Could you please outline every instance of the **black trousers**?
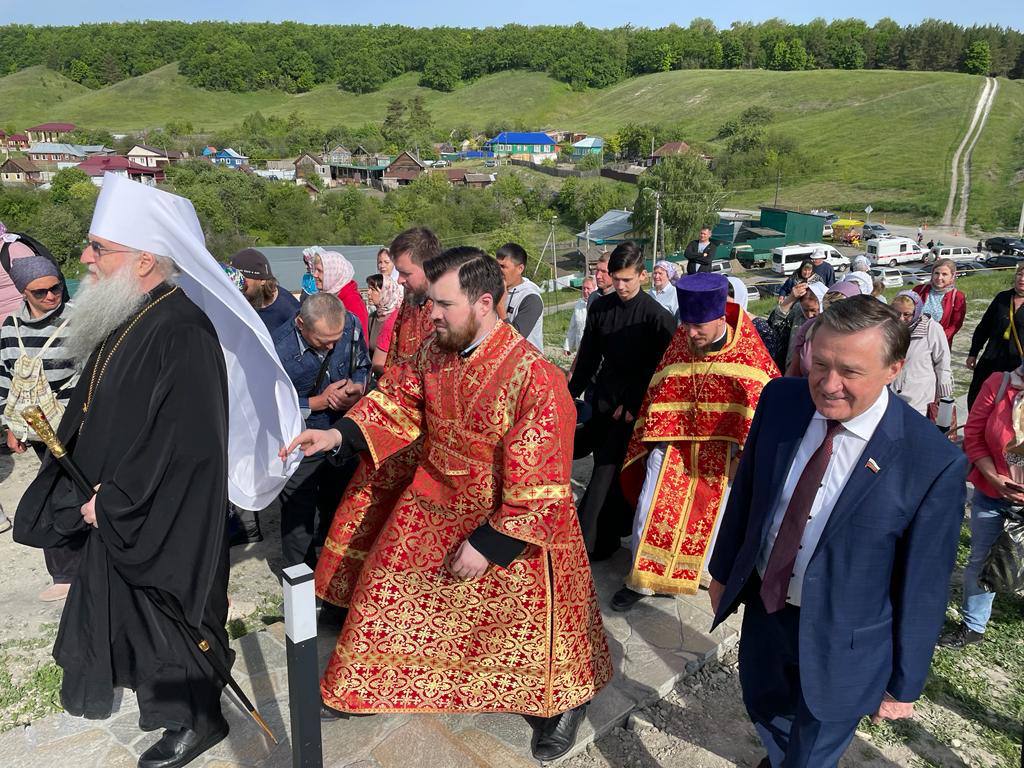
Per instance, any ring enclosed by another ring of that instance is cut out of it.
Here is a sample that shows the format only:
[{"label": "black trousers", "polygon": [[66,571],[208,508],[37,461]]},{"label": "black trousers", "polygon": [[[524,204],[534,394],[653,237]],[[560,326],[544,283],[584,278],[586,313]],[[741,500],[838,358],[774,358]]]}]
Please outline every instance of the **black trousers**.
[{"label": "black trousers", "polygon": [[316,549],[324,544],[335,511],[358,463],[355,457],[340,467],[335,466],[326,460],[325,453],[304,458],[276,500],[281,506],[281,539],[282,553],[286,567],[303,562],[315,569],[317,558]]},{"label": "black trousers", "polygon": [[586,546],[594,560],[609,558],[620,546],[620,538],[631,533],[633,511],[623,495],[619,482],[619,474],[633,429],[633,422],[612,419],[610,414],[596,414],[577,432],[577,444],[573,455],[580,456],[592,452],[594,463],[591,479],[579,504],[578,513]]}]

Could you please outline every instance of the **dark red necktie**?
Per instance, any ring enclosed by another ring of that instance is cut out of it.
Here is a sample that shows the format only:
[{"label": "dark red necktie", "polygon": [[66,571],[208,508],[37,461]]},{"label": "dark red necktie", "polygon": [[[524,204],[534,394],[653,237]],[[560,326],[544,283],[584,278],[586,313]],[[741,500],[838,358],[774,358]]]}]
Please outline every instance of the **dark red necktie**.
[{"label": "dark red necktie", "polygon": [[824,475],[833,452],[833,439],[842,426],[841,422],[828,419],[825,437],[806,465],[797,483],[775,540],[761,584],[760,595],[766,610],[770,614],[779,611],[785,606],[789,584],[797,555],[814,500],[821,486]]}]

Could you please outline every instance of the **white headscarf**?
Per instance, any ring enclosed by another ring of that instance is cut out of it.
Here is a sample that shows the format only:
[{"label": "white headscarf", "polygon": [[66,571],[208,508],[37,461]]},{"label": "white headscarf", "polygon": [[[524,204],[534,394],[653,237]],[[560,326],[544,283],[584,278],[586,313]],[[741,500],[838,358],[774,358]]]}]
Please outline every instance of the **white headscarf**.
[{"label": "white headscarf", "polygon": [[279,361],[266,326],[206,248],[203,232],[190,200],[109,173],[105,174],[90,228],[90,233],[123,245],[173,259],[180,273],[178,283],[188,297],[207,315],[216,330],[224,354],[227,372],[229,411],[228,484],[230,501],[245,509],[261,509],[271,504],[299,463],[298,454],[282,465],[277,452],[303,429],[296,392]]},{"label": "white headscarf", "polygon": [[861,295],[872,295],[874,286],[872,277],[867,272],[861,271],[852,271],[846,276],[845,281],[856,283],[860,289]]},{"label": "white headscarf", "polygon": [[737,277],[731,276],[727,276],[728,281],[732,287],[733,291],[733,295],[732,300],[739,304],[742,309],[746,310],[749,302],[749,293],[745,284]]}]

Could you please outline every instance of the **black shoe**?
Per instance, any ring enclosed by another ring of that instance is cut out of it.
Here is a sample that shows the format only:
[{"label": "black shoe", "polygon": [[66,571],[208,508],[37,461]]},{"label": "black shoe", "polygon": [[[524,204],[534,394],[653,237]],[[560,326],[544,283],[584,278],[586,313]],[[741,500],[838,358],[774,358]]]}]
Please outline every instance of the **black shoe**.
[{"label": "black shoe", "polygon": [[229,544],[230,548],[261,542],[264,540],[260,530],[258,529],[248,531],[244,530],[238,530],[230,537]]},{"label": "black shoe", "polygon": [[321,701],[320,718],[322,722],[327,722],[339,719],[348,719],[360,717],[368,717],[377,713],[354,713],[344,712],[333,708]]},{"label": "black shoe", "polygon": [[624,586],[614,594],[611,600],[610,605],[613,610],[620,612],[625,612],[631,609],[641,600],[648,596]]},{"label": "black shoe", "polygon": [[550,718],[545,719],[539,729],[532,751],[533,757],[541,761],[549,761],[557,759],[568,753],[574,746],[578,730],[585,717],[588,704],[584,704],[576,708]]},{"label": "black shoe", "polygon": [[952,630],[942,634],[937,644],[942,647],[958,649],[963,649],[969,645],[979,643],[984,640],[984,633],[980,633],[969,629],[966,625],[961,623]]},{"label": "black shoe", "polygon": [[178,768],[186,765],[225,738],[230,730],[225,720],[222,725],[209,733],[201,735],[189,729],[167,730],[160,739],[140,756],[137,768]]}]

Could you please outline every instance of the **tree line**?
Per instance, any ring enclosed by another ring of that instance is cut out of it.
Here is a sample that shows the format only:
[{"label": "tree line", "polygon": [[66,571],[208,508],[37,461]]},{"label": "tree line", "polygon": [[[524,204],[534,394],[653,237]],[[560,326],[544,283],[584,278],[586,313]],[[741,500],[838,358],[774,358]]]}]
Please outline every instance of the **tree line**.
[{"label": "tree line", "polygon": [[97,89],[177,61],[179,70],[194,86],[240,92],[271,88],[300,93],[329,82],[354,93],[373,92],[398,75],[418,72],[420,85],[444,92],[489,73],[518,69],[544,72],[578,90],[607,87],[632,76],[678,69],[884,69],[964,72],[1024,78],[1024,34],[1015,29],[989,25],[968,27],[932,19],[904,27],[887,17],[870,26],[858,18],[793,24],[776,18],[761,23],[735,22],[727,29],[718,29],[709,19],[696,18],[686,27],[596,29],[582,25],[529,27],[515,24],[484,28],[327,25],[161,21],[91,24],[70,27],[0,26],[0,74],[42,64],[88,87]]}]

